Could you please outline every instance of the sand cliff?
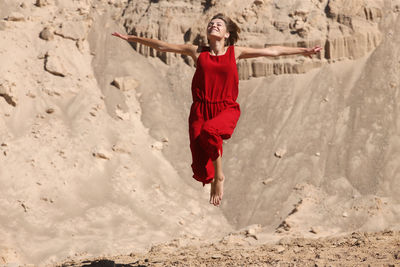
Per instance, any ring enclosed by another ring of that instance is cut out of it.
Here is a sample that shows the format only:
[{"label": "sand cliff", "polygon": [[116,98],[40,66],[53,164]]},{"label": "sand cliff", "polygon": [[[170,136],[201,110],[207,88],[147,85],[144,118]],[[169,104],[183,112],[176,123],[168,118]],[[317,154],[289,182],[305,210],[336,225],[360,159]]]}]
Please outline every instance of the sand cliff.
[{"label": "sand cliff", "polygon": [[[335,236],[354,231],[399,230],[400,211],[398,158],[399,134],[397,125],[400,57],[399,47],[400,1],[350,1],[302,1],[163,1],[72,1],[52,0],[22,1],[0,0],[0,243],[0,264],[53,264],[69,258],[76,259],[94,256],[123,254],[148,249],[152,245],[179,237],[188,240],[200,238],[210,241],[219,240],[250,225],[256,225],[257,243],[276,241],[284,237],[314,237]],[[320,56],[309,59],[297,56],[243,61],[239,63],[241,117],[234,135],[225,145],[224,167],[227,178],[226,189],[222,207],[218,209],[208,205],[208,190],[191,178],[187,128],[187,117],[191,103],[190,84],[194,69],[190,59],[172,54],[158,53],[142,46],[130,45],[111,36],[112,31],[121,31],[178,43],[204,43],[204,21],[221,9],[237,21],[242,30],[240,45],[259,47],[277,44],[296,46],[322,45],[324,49]]]}]

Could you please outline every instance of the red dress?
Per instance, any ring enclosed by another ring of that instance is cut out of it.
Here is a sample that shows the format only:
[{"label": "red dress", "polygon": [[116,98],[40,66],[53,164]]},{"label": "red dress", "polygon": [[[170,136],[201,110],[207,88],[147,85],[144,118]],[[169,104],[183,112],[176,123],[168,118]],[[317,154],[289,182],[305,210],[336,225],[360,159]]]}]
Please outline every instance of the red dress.
[{"label": "red dress", "polygon": [[204,47],[198,58],[196,70],[192,82],[192,91],[193,103],[190,111],[189,124],[190,147],[192,154],[192,162],[193,177],[204,184],[210,183],[214,177],[214,167],[212,161],[216,160],[222,153],[222,140],[230,138],[234,130],[240,115],[240,109],[239,105],[236,101],[238,94],[238,75],[234,50],[234,46],[229,46],[225,54],[217,56],[211,55],[208,47]]}]

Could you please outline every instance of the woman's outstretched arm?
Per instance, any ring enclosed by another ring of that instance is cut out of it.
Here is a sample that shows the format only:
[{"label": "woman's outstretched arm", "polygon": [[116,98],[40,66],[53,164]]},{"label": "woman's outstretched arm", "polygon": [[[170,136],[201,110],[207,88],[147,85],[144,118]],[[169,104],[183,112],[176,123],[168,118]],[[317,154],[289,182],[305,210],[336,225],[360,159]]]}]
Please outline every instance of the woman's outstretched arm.
[{"label": "woman's outstretched arm", "polygon": [[187,55],[190,56],[196,61],[198,52],[198,46],[197,46],[190,44],[171,44],[160,40],[148,38],[140,37],[132,35],[127,35],[121,34],[117,32],[113,32],[112,35],[120,38],[129,42],[135,42],[148,46],[161,52],[170,52]]},{"label": "woman's outstretched arm", "polygon": [[286,55],[293,55],[298,54],[311,57],[314,54],[318,53],[322,49],[319,45],[312,48],[291,47],[279,46],[270,46],[272,47],[261,48],[239,47],[235,47],[236,58],[239,59],[251,58],[268,56],[272,57]]}]

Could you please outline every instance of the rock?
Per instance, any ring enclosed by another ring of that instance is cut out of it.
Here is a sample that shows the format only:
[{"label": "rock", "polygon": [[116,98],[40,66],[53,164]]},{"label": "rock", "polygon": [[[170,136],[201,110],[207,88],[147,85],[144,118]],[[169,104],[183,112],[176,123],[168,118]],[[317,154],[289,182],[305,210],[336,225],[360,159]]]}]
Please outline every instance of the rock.
[{"label": "rock", "polygon": [[[294,5],[289,5],[283,1],[251,0],[249,5],[231,19],[237,22],[242,30],[241,37],[241,45],[250,46],[256,40],[264,45],[281,45],[295,47],[312,47],[317,44],[325,48],[323,53],[313,58],[313,62],[307,61],[299,63],[292,59],[296,56],[288,56],[273,60],[265,58],[261,59],[250,59],[238,62],[238,70],[240,79],[248,79],[252,77],[269,76],[275,74],[281,74],[302,73],[311,69],[319,67],[326,62],[332,63],[338,59],[351,59],[363,56],[377,47],[382,39],[378,21],[383,17],[383,10],[384,6],[382,1],[362,0],[347,1],[343,0],[319,1],[297,1]],[[143,5],[141,12],[134,0],[129,3],[124,11],[125,27],[127,32],[162,40],[167,41],[178,40],[183,32],[185,42],[195,44],[208,43],[204,34],[204,23],[209,15],[204,11],[213,6],[212,1],[208,0],[202,0],[203,12],[192,13],[199,8],[195,1],[186,1],[186,5],[174,5],[174,9],[160,4],[150,5],[147,10]],[[181,60],[191,65],[185,57],[178,57],[170,53],[161,53],[144,45],[131,44],[137,52],[146,56],[158,57],[164,62],[168,64],[177,60]],[[168,14],[172,17],[185,14],[187,26],[182,26],[178,20],[169,20],[170,25],[166,27],[166,18],[161,16],[154,20],[154,13],[161,14]],[[393,10],[400,10],[398,3],[392,5]],[[138,11],[142,16],[134,16]],[[329,61],[318,60],[319,57]],[[271,43],[272,39],[277,43]],[[172,29],[181,29],[177,31]]]},{"label": "rock", "polygon": [[276,232],[280,233],[284,231],[288,231],[292,228],[290,224],[285,220],[284,220],[278,227],[276,231]]},{"label": "rock", "polygon": [[87,15],[91,12],[87,9],[85,8],[78,8],[77,10],[80,16],[81,15]]},{"label": "rock", "polygon": [[113,151],[115,152],[122,153],[131,154],[129,147],[129,144],[123,143],[118,142],[118,143],[113,145],[112,148]]},{"label": "rock", "polygon": [[319,229],[315,227],[311,227],[310,230],[311,233],[316,234],[319,232]]},{"label": "rock", "polygon": [[115,111],[116,114],[119,119],[124,120],[128,120],[130,119],[130,115],[127,111],[126,113],[121,110],[122,109],[117,108]]},{"label": "rock", "polygon": [[45,70],[52,74],[56,76],[64,77],[67,75],[67,71],[61,60],[58,56],[51,54],[49,53],[50,52],[46,53],[44,62],[45,66],[44,65]]},{"label": "rock", "polygon": [[45,197],[41,197],[41,201],[42,200],[46,202],[54,203],[54,200],[50,198]]},{"label": "rock", "polygon": [[8,81],[3,81],[5,82],[0,82],[0,97],[3,97],[8,104],[14,107],[17,105],[17,98],[14,90],[15,84],[13,83],[10,84]]},{"label": "rock", "polygon": [[281,148],[277,150],[274,155],[279,158],[282,158],[286,153],[287,152],[286,149]]},{"label": "rock", "polygon": [[252,235],[256,234],[256,230],[254,229],[249,229],[247,232],[248,235]]},{"label": "rock", "polygon": [[87,25],[82,21],[67,21],[69,22],[64,22],[60,24],[58,29],[56,29],[55,34],[56,34],[64,38],[70,39],[75,41],[82,40],[86,38],[87,30]]},{"label": "rock", "polygon": [[93,156],[97,158],[108,160],[110,160],[111,156],[108,151],[105,150],[101,148],[95,148],[92,153]]},{"label": "rock", "polygon": [[304,21],[302,20],[296,20],[294,24],[294,29],[296,29],[298,31],[304,29],[305,25]]},{"label": "rock", "polygon": [[219,254],[214,254],[210,257],[213,259],[219,259],[223,258],[223,256]]},{"label": "rock", "polygon": [[315,155],[315,156],[319,157],[321,155],[320,152],[316,152]]},{"label": "rock", "polygon": [[270,183],[274,180],[273,178],[269,178],[265,180],[262,182],[265,186],[266,185]]},{"label": "rock", "polygon": [[345,212],[341,215],[344,217],[348,217],[349,216],[347,212]]},{"label": "rock", "polygon": [[166,143],[170,142],[168,141],[170,140],[166,137],[165,137],[161,139],[161,142]]},{"label": "rock", "polygon": [[155,142],[155,143],[151,145],[151,149],[152,148],[156,150],[162,150],[163,148],[163,143],[161,142],[157,142],[159,141]]},{"label": "rock", "polygon": [[52,30],[48,27],[46,27],[40,32],[39,37],[44,40],[49,41],[54,39],[54,34]]},{"label": "rock", "polygon": [[279,245],[275,247],[275,249],[278,253],[282,253],[286,250],[284,246]]},{"label": "rock", "polygon": [[248,226],[248,227],[245,232],[246,237],[251,237],[257,240],[258,240],[257,234],[262,230],[261,225],[259,224],[256,224],[252,225]]},{"label": "rock", "polygon": [[48,4],[47,0],[36,0],[35,6],[36,5],[38,7],[42,7]]},{"label": "rock", "polygon": [[113,85],[122,91],[126,91],[133,90],[137,88],[139,84],[134,78],[129,76],[124,76],[126,77],[118,77],[113,80],[111,84]]},{"label": "rock", "polygon": [[16,12],[12,12],[6,19],[6,20],[11,21],[16,21],[14,22],[21,21],[25,21],[25,16],[23,14]]},{"label": "rock", "polygon": [[47,110],[46,108],[46,113],[49,114],[55,113],[53,112],[55,111],[54,108],[48,108]]}]

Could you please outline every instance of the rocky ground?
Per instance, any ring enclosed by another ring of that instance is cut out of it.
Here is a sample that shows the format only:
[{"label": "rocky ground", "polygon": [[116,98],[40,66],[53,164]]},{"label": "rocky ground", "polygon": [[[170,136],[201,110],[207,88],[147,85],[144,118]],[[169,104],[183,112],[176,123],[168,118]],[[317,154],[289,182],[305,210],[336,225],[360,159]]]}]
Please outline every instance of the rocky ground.
[{"label": "rocky ground", "polygon": [[299,238],[283,238],[276,244],[251,245],[251,240],[241,239],[236,236],[231,235],[215,243],[208,243],[192,240],[191,245],[180,246],[180,240],[175,240],[171,242],[152,247],[150,251],[143,254],[133,253],[129,255],[91,259],[79,261],[68,261],[58,265],[63,267],[84,266],[130,266],[134,267],[145,266],[270,266],[310,266],[314,267],[329,266],[384,266],[389,267],[400,266],[400,232],[388,231],[383,231],[376,233],[365,233],[355,232],[349,235],[338,237],[313,239]]}]

